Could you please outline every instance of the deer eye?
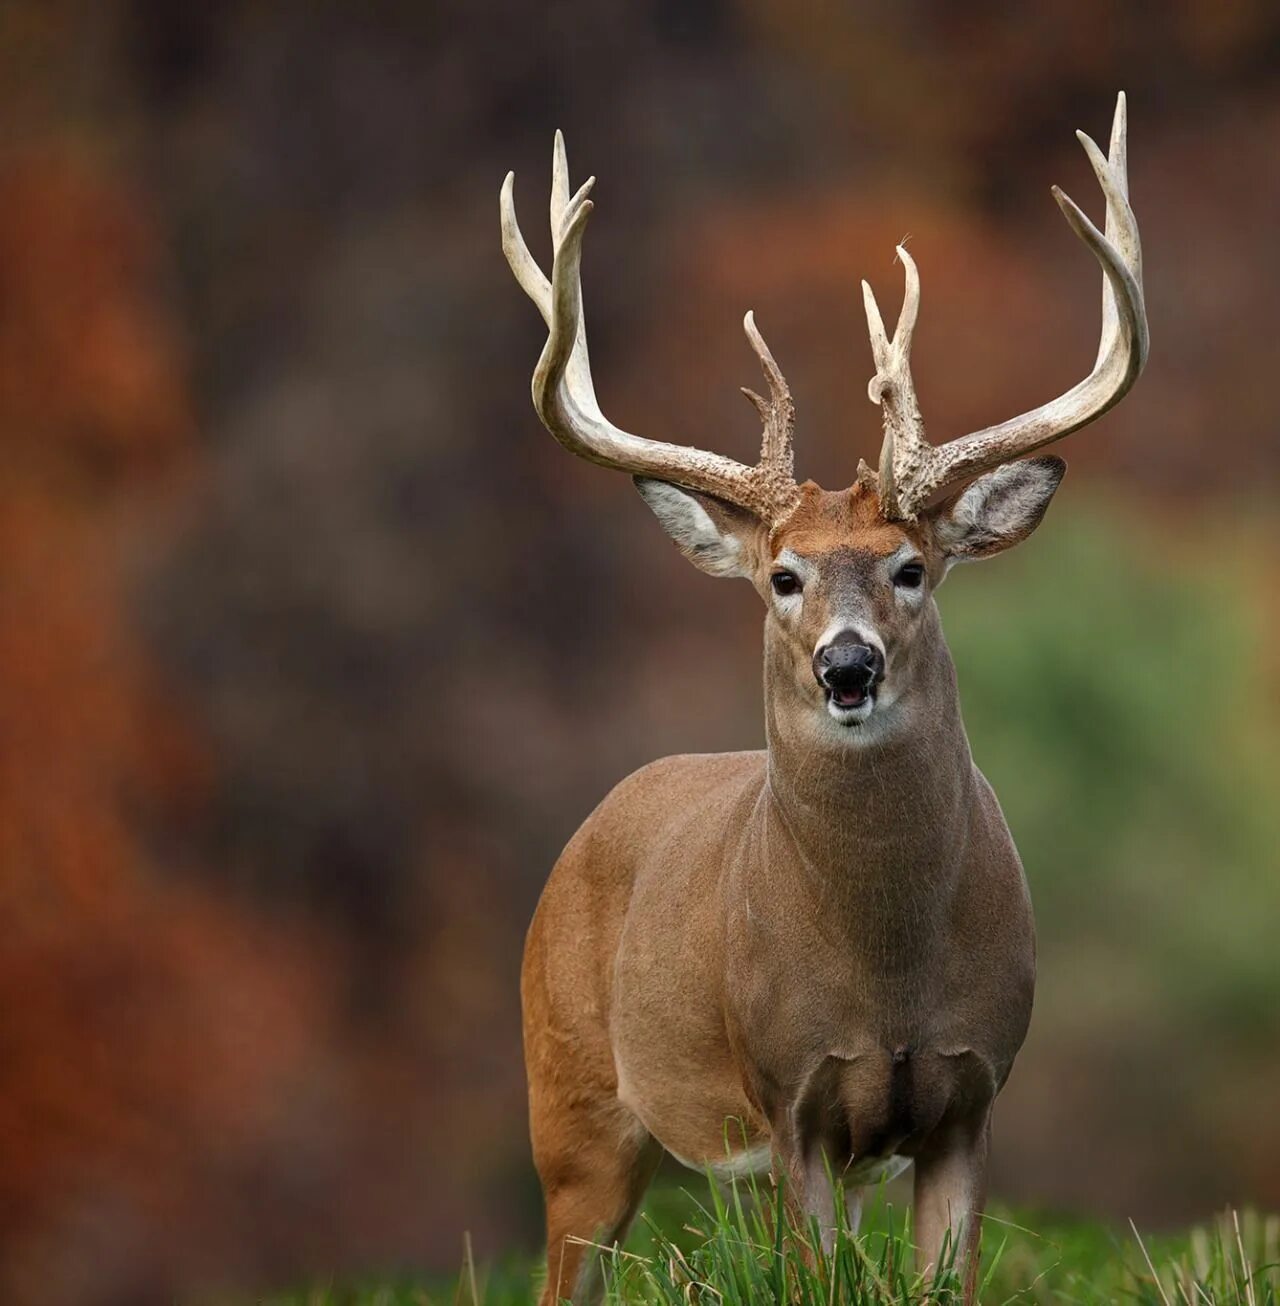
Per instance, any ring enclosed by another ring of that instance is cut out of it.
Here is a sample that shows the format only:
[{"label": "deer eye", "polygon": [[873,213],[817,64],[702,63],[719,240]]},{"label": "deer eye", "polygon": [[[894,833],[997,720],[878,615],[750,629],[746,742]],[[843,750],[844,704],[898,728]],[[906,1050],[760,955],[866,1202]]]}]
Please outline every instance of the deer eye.
[{"label": "deer eye", "polygon": [[799,578],[792,572],[785,570],[780,570],[771,574],[771,585],[776,594],[784,597],[798,593],[802,588]]},{"label": "deer eye", "polygon": [[912,589],[919,588],[922,583],[925,573],[923,565],[918,562],[910,562],[905,564],[898,570],[893,579],[894,584],[899,587]]}]

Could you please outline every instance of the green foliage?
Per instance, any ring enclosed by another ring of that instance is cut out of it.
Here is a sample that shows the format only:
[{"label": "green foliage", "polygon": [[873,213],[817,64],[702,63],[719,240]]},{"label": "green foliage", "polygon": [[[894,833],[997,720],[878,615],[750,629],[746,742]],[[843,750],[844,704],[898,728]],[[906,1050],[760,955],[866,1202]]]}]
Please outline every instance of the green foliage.
[{"label": "green foliage", "polygon": [[[1263,664],[1258,558],[1264,553],[1243,533],[1189,547],[1187,522],[1175,540],[1124,513],[1082,514],[1077,504],[1009,559],[958,571],[940,594],[974,755],[999,795],[1031,881],[1048,982],[1037,1019],[1045,1019],[1055,999],[1052,976],[1073,975],[1069,1000],[1076,1019],[1092,1021],[1091,1005],[1110,1008],[1122,988],[1129,1014],[1155,1029],[1175,1021],[1182,1031],[1197,1020],[1246,1045],[1275,1027],[1280,991],[1275,945],[1280,896],[1276,849],[1280,847],[1280,719],[1272,669]],[[1082,957],[1108,982],[1095,994],[1079,984]]]},{"label": "green foliage", "polygon": [[[722,1188],[712,1183],[703,1199],[659,1188],[626,1248],[605,1253],[607,1276],[605,1306],[686,1306],[697,1302],[727,1306],[832,1306],[951,1306],[962,1301],[962,1284],[948,1254],[940,1271],[923,1277],[913,1272],[909,1222],[882,1198],[873,1204],[856,1236],[843,1223],[825,1252],[815,1226],[789,1222],[780,1190],[748,1180]],[[1123,1302],[1147,1306],[1274,1306],[1280,1301],[1280,1218],[1232,1213],[1182,1236],[1143,1240],[1133,1232],[1123,1236],[1096,1224],[1043,1217],[1014,1219],[999,1210],[985,1217],[978,1299],[985,1303],[1076,1303],[1086,1306]],[[456,1282],[435,1287],[406,1283],[342,1287],[327,1286],[272,1299],[265,1306],[531,1306],[542,1275],[535,1267],[514,1265],[479,1271],[468,1260]]]},{"label": "green foliage", "polygon": [[898,1224],[890,1207],[881,1207],[879,1227],[859,1236],[851,1232],[845,1218],[844,1194],[836,1184],[837,1225],[830,1248],[826,1250],[816,1221],[800,1224],[789,1220],[781,1186],[762,1189],[754,1178],[723,1188],[710,1184],[708,1204],[697,1204],[684,1240],[651,1226],[653,1245],[648,1255],[610,1252],[606,1306],[663,1306],[709,1298],[730,1306],[751,1306],[755,1303],[794,1303],[798,1306],[817,1306],[831,1302],[896,1302],[951,1303],[962,1300],[963,1286],[949,1250],[936,1274],[917,1275],[911,1267],[909,1224]]}]

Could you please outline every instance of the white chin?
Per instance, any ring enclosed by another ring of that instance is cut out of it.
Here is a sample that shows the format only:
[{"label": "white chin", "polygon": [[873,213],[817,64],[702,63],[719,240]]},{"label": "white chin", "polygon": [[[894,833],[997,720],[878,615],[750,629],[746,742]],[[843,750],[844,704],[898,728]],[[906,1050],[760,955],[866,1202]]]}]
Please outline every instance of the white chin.
[{"label": "white chin", "polygon": [[841,707],[828,697],[826,708],[829,715],[834,721],[843,726],[856,726],[862,724],[871,716],[875,706],[875,699],[869,694],[858,706]]}]

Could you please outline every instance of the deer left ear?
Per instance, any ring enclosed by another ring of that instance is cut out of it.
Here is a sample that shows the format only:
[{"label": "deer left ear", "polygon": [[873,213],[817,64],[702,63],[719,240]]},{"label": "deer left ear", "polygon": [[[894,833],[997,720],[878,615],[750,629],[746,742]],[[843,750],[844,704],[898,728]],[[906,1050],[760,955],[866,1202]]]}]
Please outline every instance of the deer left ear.
[{"label": "deer left ear", "polygon": [[949,563],[982,559],[998,554],[1027,538],[1040,523],[1067,467],[1059,457],[1048,456],[1009,463],[977,479],[959,494],[931,511],[935,537]]},{"label": "deer left ear", "polygon": [[635,476],[633,480],[639,492],[684,555],[702,571],[715,576],[752,576],[756,563],[756,543],[763,529],[760,519],[748,510],[710,495],[685,489],[657,479]]}]

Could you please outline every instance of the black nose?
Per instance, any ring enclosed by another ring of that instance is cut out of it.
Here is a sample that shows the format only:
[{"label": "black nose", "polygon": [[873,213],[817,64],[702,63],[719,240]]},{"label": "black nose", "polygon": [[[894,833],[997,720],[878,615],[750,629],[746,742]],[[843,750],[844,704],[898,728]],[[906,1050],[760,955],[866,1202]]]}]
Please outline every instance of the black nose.
[{"label": "black nose", "polygon": [[884,658],[878,650],[860,641],[858,636],[850,633],[841,635],[815,652],[813,659],[814,675],[823,686],[836,689],[865,689],[882,678],[884,671]]}]

